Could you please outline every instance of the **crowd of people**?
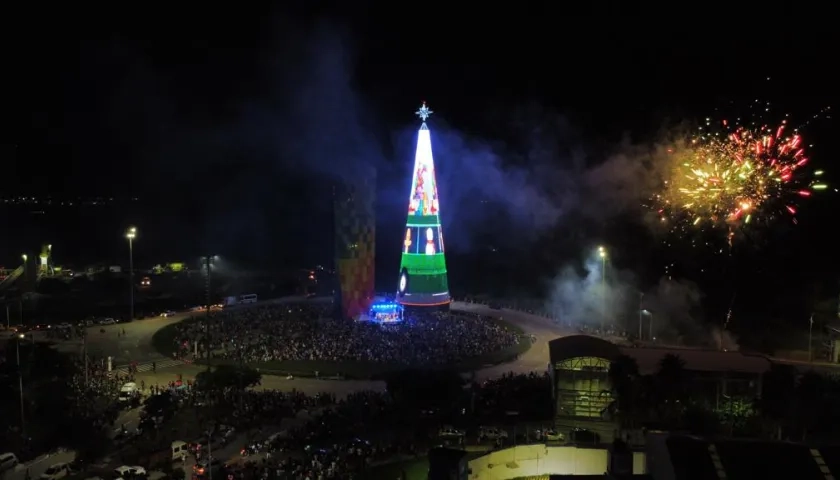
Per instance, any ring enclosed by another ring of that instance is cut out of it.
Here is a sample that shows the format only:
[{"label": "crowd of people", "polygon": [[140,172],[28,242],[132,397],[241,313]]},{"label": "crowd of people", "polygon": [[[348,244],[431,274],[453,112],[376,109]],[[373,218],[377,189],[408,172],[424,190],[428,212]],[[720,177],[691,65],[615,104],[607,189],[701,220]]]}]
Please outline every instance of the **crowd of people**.
[{"label": "crowd of people", "polygon": [[[122,375],[109,375],[106,359],[98,357],[90,356],[87,362],[82,358],[73,358],[74,374],[66,379],[73,399],[80,412],[87,412],[92,415],[91,421],[100,428],[113,422],[117,415],[117,396],[121,386],[129,377]],[[104,410],[104,415],[96,415],[97,410],[88,408],[91,405],[100,403],[102,400],[107,406]]]},{"label": "crowd of people", "polygon": [[393,405],[387,394],[377,392],[364,391],[354,393],[339,401],[332,397],[320,395],[313,397],[292,393],[293,397],[301,399],[303,405],[320,407],[308,422],[290,430],[287,435],[277,439],[268,447],[272,453],[255,460],[247,458],[238,464],[238,478],[317,479],[347,479],[358,478],[359,474],[379,462],[393,461],[397,458],[416,456],[419,450],[413,442],[377,436],[377,419],[383,418]]},{"label": "crowd of people", "polygon": [[208,320],[186,321],[178,324],[174,345],[177,356],[185,358],[196,354],[247,363],[292,360],[384,362],[390,364],[425,365],[453,363],[515,345],[520,339],[517,333],[485,317],[463,313],[450,313],[418,318],[409,318],[398,324],[383,324],[335,319],[329,313],[328,307],[292,305],[273,305],[254,308],[218,312]]},{"label": "crowd of people", "polygon": [[[228,390],[214,400],[215,421],[240,433],[228,435],[219,431],[214,434],[213,441],[217,449],[228,442],[247,437],[244,444],[234,443],[239,455],[217,457],[215,451],[210,455],[224,464],[224,471],[217,472],[220,478],[234,478],[238,480],[275,479],[358,479],[359,473],[379,463],[386,463],[418,456],[428,445],[417,445],[412,437],[395,437],[392,420],[398,411],[391,397],[383,392],[363,391],[352,393],[341,399],[327,393],[308,395],[296,390],[285,392],[273,390]],[[169,389],[169,393],[180,398],[176,405],[191,406],[201,405],[202,392],[190,385],[182,389]],[[207,449],[195,449],[190,454],[197,460],[206,460]],[[284,427],[286,419],[304,419]],[[208,438],[202,435],[201,440],[207,442]]]}]

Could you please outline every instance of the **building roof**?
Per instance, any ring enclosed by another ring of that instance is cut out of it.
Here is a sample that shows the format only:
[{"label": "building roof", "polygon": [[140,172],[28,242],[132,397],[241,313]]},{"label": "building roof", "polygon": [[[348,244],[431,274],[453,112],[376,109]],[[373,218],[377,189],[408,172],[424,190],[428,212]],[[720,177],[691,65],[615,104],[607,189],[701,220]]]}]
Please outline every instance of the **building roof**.
[{"label": "building roof", "polygon": [[550,359],[552,364],[568,359],[583,357],[594,357],[612,360],[621,354],[620,349],[614,344],[610,342],[596,337],[585,335],[572,335],[554,339],[549,342],[549,351]]},{"label": "building roof", "polygon": [[592,357],[601,358],[611,361],[621,355],[626,355],[636,360],[642,375],[656,372],[663,357],[669,354],[678,356],[684,361],[686,370],[698,372],[728,372],[752,374],[763,374],[773,366],[771,360],[764,355],[703,349],[681,348],[652,348],[619,346],[601,338],[585,335],[570,335],[549,341],[549,354],[552,365],[567,359],[583,357]]},{"label": "building roof", "polygon": [[746,354],[739,352],[731,352],[712,350],[669,348],[647,348],[621,347],[621,353],[635,359],[642,374],[649,374],[658,370],[661,359],[668,354],[679,356],[684,361],[686,370],[701,372],[731,372],[755,374],[761,374],[767,372],[771,367],[772,363],[766,356]]},{"label": "building roof", "polygon": [[[726,478],[751,478],[758,479],[787,478],[801,480],[818,479],[823,480],[827,478],[810,447],[798,443],[752,440],[711,440],[679,435],[670,435],[665,442],[674,472],[673,478],[680,478],[701,480],[705,479],[716,480],[723,478],[718,475],[709,449],[712,445],[720,460],[720,464],[725,473]],[[830,447],[812,450],[819,453],[834,476],[839,475],[840,459],[840,449]]]}]

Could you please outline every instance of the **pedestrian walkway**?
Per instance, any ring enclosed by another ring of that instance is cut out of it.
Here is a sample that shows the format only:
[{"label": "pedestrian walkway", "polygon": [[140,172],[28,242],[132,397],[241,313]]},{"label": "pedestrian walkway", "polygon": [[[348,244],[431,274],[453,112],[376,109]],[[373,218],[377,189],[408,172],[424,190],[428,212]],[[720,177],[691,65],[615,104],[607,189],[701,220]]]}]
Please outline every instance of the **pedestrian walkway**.
[{"label": "pedestrian walkway", "polygon": [[[137,364],[136,369],[136,373],[141,373],[148,372],[153,370],[153,364],[155,364],[156,369],[163,369],[187,364],[188,362],[182,360],[170,359],[163,359],[160,361]],[[122,365],[115,368],[110,374],[112,375],[116,373],[124,374],[128,374],[129,372],[130,365]]]}]

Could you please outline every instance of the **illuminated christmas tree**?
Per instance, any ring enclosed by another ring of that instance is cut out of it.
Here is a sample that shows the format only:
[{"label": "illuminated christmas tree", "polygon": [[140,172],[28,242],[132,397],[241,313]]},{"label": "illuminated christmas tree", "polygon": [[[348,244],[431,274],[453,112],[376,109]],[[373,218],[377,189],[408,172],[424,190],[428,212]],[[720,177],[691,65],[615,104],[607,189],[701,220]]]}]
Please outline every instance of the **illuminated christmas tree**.
[{"label": "illuminated christmas tree", "polygon": [[409,307],[444,307],[449,305],[450,301],[440,214],[440,209],[430,134],[426,121],[432,112],[424,103],[416,113],[423,120],[418,135],[412,181],[409,199],[407,222],[402,238],[402,254],[398,287],[398,302]]}]

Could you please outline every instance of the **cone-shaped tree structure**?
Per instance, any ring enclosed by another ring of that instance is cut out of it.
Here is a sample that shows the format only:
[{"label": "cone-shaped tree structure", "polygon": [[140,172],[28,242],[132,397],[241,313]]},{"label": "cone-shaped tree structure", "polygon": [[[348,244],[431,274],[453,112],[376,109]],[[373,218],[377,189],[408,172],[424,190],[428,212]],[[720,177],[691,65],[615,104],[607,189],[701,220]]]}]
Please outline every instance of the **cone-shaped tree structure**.
[{"label": "cone-shaped tree structure", "polygon": [[407,223],[402,236],[402,254],[398,287],[398,301],[408,307],[441,307],[448,306],[450,302],[442,229],[440,219],[440,208],[430,134],[426,121],[431,112],[424,103],[417,113],[423,123],[419,129],[409,201]]}]

